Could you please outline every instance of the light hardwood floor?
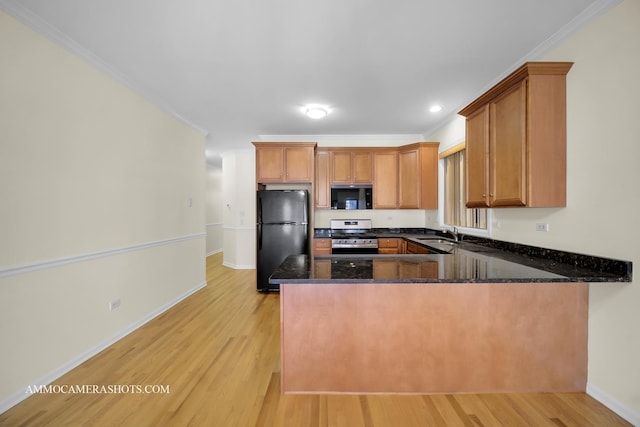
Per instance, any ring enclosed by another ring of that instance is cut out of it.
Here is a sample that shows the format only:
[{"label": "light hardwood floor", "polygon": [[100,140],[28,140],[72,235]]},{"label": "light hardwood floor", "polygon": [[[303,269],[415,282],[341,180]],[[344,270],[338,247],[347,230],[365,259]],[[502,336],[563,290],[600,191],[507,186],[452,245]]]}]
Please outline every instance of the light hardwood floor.
[{"label": "light hardwood floor", "polygon": [[585,393],[467,394],[445,395],[281,395],[279,384],[279,304],[278,294],[260,294],[255,291],[255,270],[232,270],[221,265],[222,255],[218,254],[207,259],[208,286],[148,323],[56,381],[57,385],[169,385],[169,394],[36,394],[0,415],[0,426],[69,426],[84,425],[107,426],[346,426],[391,426],[395,427],[424,426],[631,426]]}]

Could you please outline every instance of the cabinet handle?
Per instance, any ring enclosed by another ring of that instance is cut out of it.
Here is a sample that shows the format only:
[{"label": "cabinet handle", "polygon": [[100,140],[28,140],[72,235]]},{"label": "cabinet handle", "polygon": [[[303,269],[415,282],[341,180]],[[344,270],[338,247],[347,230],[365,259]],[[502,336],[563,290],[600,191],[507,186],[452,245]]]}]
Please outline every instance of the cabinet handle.
[{"label": "cabinet handle", "polygon": [[482,197],[485,198],[486,196],[485,192],[484,194],[483,192]]},{"label": "cabinet handle", "polygon": [[492,193],[490,193],[490,197],[494,197],[494,194]]}]

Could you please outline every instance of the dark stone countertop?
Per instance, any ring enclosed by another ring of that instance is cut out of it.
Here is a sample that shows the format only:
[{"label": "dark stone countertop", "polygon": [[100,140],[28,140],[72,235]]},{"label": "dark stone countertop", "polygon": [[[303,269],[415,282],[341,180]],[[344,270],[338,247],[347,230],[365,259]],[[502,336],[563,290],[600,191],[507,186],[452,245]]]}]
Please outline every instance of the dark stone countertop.
[{"label": "dark stone countertop", "polygon": [[[275,271],[270,279],[272,283],[354,283],[358,282],[375,283],[448,283],[493,282],[521,282],[525,283],[546,282],[630,282],[632,277],[632,262],[566,252],[465,235],[460,242],[450,245],[434,245],[423,238],[450,238],[437,230],[423,229],[373,229],[378,237],[399,237],[442,252],[425,255],[326,255],[313,257],[304,255],[291,256]],[[331,237],[325,228],[319,233],[316,229],[315,237]]]}]

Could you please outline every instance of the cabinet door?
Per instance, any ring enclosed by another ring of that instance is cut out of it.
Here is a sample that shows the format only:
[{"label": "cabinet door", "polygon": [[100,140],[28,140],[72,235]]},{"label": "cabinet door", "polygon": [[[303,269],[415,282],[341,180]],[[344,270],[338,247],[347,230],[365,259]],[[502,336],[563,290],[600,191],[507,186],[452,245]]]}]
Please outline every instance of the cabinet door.
[{"label": "cabinet door", "polygon": [[467,193],[466,206],[469,208],[480,208],[489,207],[489,109],[487,104],[467,117],[466,122],[466,187]]},{"label": "cabinet door", "polygon": [[526,206],[527,196],[526,135],[526,79],[502,95],[490,104],[490,169],[491,173],[490,182],[491,206]]},{"label": "cabinet door", "polygon": [[398,254],[399,252],[400,239],[394,238],[381,238],[377,240],[379,245],[378,250],[378,254]]},{"label": "cabinet door", "polygon": [[354,152],[352,158],[352,178],[354,183],[365,184],[371,184],[373,176],[372,169],[372,154],[369,152]]},{"label": "cabinet door", "polygon": [[374,170],[373,193],[373,204],[375,209],[393,209],[397,208],[398,174],[398,153],[394,151],[379,152],[374,154]]},{"label": "cabinet door", "polygon": [[313,238],[313,251],[314,255],[329,255],[332,253],[331,244],[331,239],[327,238]]},{"label": "cabinet door", "polygon": [[341,151],[331,152],[331,182],[335,184],[349,184],[352,182],[351,171],[351,152]]},{"label": "cabinet door", "polygon": [[399,264],[398,261],[392,260],[387,260],[373,259],[373,275],[374,279],[388,279],[393,280],[398,278],[398,268]]},{"label": "cabinet door", "polygon": [[315,207],[320,208],[327,209],[331,207],[329,173],[330,175],[330,165],[329,160],[330,156],[328,152],[318,152],[316,155],[316,167],[315,172],[316,176],[315,187]]},{"label": "cabinet door", "polygon": [[331,279],[331,260],[314,260],[314,278],[321,279]]},{"label": "cabinet door", "polygon": [[420,207],[419,193],[420,189],[419,162],[419,154],[418,149],[407,151],[399,152],[399,187],[398,198],[399,208],[416,209]]},{"label": "cabinet door", "polygon": [[305,147],[288,147],[284,149],[286,170],[285,173],[285,182],[312,182],[314,176],[313,172],[314,158],[314,152],[313,148]]},{"label": "cabinet door", "polygon": [[438,148],[439,144],[435,143],[427,145],[422,145],[419,149],[419,164],[418,162],[420,187],[419,192],[419,209],[438,209]]},{"label": "cabinet door", "polygon": [[269,182],[280,182],[284,179],[283,174],[284,164],[283,149],[280,145],[276,147],[262,147],[256,150],[256,179],[258,183]]},{"label": "cabinet door", "polygon": [[438,266],[438,262],[435,261],[431,262],[426,262],[421,264],[421,278],[437,279],[439,276],[438,272],[439,268]]},{"label": "cabinet door", "polygon": [[430,252],[431,251],[427,248],[423,246],[419,245],[417,245],[416,249],[416,253],[419,254],[429,254]]}]

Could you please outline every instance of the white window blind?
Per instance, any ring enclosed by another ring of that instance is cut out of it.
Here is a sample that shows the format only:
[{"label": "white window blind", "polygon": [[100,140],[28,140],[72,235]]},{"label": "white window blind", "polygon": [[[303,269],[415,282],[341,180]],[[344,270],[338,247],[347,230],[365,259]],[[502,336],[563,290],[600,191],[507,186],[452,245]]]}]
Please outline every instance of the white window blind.
[{"label": "white window blind", "polygon": [[487,229],[487,209],[482,209],[476,208],[472,209],[466,208],[466,181],[465,174],[466,168],[464,143],[451,149],[441,153],[440,157],[444,159],[444,171],[445,175],[444,184],[444,221],[446,225],[483,229]]}]

